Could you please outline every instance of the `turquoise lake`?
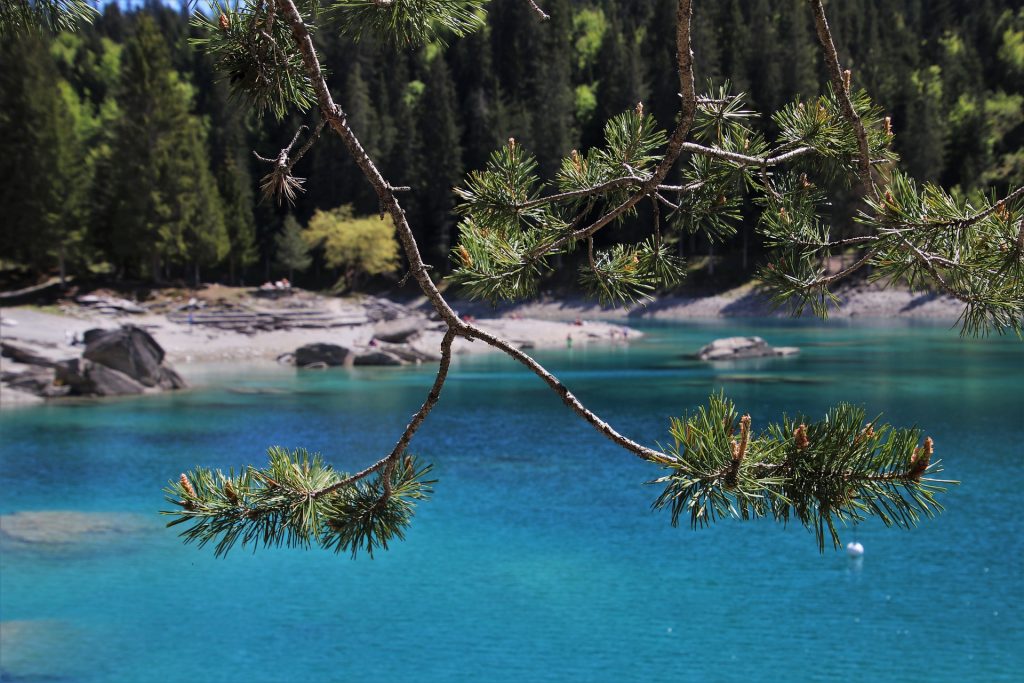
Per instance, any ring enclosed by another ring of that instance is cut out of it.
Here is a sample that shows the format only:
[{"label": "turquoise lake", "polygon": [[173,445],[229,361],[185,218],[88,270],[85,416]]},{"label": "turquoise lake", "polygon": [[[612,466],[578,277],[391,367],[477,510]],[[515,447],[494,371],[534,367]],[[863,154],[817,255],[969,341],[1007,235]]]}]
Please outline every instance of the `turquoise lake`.
[{"label": "turquoise lake", "polygon": [[[820,555],[812,534],[798,526],[726,521],[700,531],[670,527],[668,511],[652,512],[657,469],[620,450],[572,415],[540,380],[499,354],[457,358],[440,402],[410,449],[436,465],[435,495],[419,511],[406,540],[370,560],[318,551],[237,549],[225,559],[181,543],[160,517],[165,482],[198,463],[225,469],[263,461],[267,445],[307,446],[343,469],[355,470],[387,453],[432,383],[434,367],[314,372],[267,366],[182,368],[197,387],[187,392],[128,400],[10,410],[0,413],[0,514],[47,510],[111,513],[125,525],[118,533],[85,534],[74,543],[32,543],[3,538],[0,547],[0,681],[164,682],[405,681],[968,681],[1018,681],[1024,666],[1024,518],[1019,511],[1024,480],[1024,344],[1013,337],[965,340],[946,326],[888,322],[812,323],[766,320],[647,327],[647,338],[628,347],[542,352],[537,355],[590,407],[624,433],[647,443],[668,442],[668,422],[721,389],[753,417],[755,428],[794,411],[818,416],[839,400],[855,402],[898,426],[920,425],[933,437],[947,477],[963,482],[942,498],[947,511],[910,532],[869,523],[843,533],[866,546],[861,562],[829,549]],[[710,365],[682,357],[715,337],[758,333],[773,344],[802,347],[797,357]]]}]

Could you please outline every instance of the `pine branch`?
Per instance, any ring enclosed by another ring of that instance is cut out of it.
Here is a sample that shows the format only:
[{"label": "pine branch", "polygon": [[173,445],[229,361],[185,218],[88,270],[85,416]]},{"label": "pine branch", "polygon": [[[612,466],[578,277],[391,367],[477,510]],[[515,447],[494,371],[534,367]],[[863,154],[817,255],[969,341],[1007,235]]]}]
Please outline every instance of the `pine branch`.
[{"label": "pine branch", "polygon": [[952,482],[932,477],[942,471],[939,461],[933,461],[934,443],[929,437],[922,440],[920,429],[896,429],[875,419],[867,422],[863,410],[842,403],[815,423],[802,416],[771,425],[763,432],[753,431],[749,414],[740,418],[734,404],[719,394],[692,415],[671,421],[672,448],[668,449],[674,460],[666,466],[668,473],[650,483],[665,484],[653,507],[669,509],[673,526],[685,514],[694,528],[706,526],[720,517],[756,518],[769,516],[784,523],[793,518],[814,532],[822,550],[828,537],[837,548],[841,543],[835,524],[861,521],[868,515],[875,515],[887,526],[912,527],[923,517],[931,517],[943,508],[934,497]]},{"label": "pine branch", "polygon": [[310,456],[303,448],[290,452],[279,447],[268,449],[269,465],[265,468],[250,467],[238,476],[200,467],[184,474],[166,486],[167,501],[181,509],[161,511],[174,518],[167,526],[191,524],[180,534],[185,543],[196,543],[200,548],[215,542],[215,555],[224,557],[234,546],[293,547],[308,548],[315,544],[335,552],[348,551],[355,557],[361,549],[372,557],[375,548],[386,548],[392,538],[402,539],[414,513],[416,503],[427,499],[434,481],[426,479],[431,466],[420,466],[412,456],[403,456],[400,463],[388,468],[371,483],[336,472],[317,455]]},{"label": "pine branch", "polygon": [[850,72],[842,69],[827,20],[822,0],[809,0],[814,14],[815,25],[818,37],[823,49],[826,64],[834,91],[839,100],[845,117],[855,133],[859,149],[858,161],[860,182],[865,190],[871,185],[871,157],[866,129],[850,98]]},{"label": "pine branch", "polygon": [[526,0],[531,9],[538,18],[542,21],[546,21],[550,19],[550,16],[541,9],[534,0]]},{"label": "pine branch", "polygon": [[444,45],[448,36],[462,37],[482,27],[484,0],[333,0],[328,12],[343,32],[358,40],[369,34],[404,47],[432,42]]},{"label": "pine branch", "polygon": [[[671,507],[673,523],[686,511],[697,526],[722,515],[794,517],[815,531],[822,548],[826,534],[838,544],[835,524],[874,514],[887,524],[908,526],[940,509],[934,497],[945,483],[925,476],[938,471],[930,439],[920,445],[920,432],[865,423],[863,412],[841,405],[820,421],[786,420],[759,433],[720,396],[693,417],[673,422],[674,447],[663,452],[626,438],[582,404],[553,374],[512,344],[458,318],[430,278],[393,186],[382,177],[330,94],[307,25],[294,0],[275,0],[252,9],[261,37],[287,25],[293,45],[274,37],[268,59],[297,56],[325,125],[337,134],[394,222],[409,265],[409,272],[447,327],[438,374],[426,399],[388,455],[354,475],[339,473],[300,452],[271,451],[270,467],[234,477],[199,469],[168,486],[170,499],[182,508],[173,524],[194,521],[184,536],[201,544],[216,540],[222,553],[236,542],[309,546],[312,542],[337,550],[373,550],[401,537],[415,503],[429,492],[426,470],[404,455],[416,431],[438,400],[447,377],[454,338],[478,339],[511,356],[543,380],[572,411],[610,440],[638,457],[668,469],[656,507]],[[464,278],[481,292],[529,292],[536,284],[541,258],[586,239],[590,269],[606,296],[626,298],[681,276],[681,264],[668,254],[662,241],[660,212],[655,212],[654,237],[637,245],[619,245],[604,253],[593,250],[593,234],[630,213],[645,196],[693,219],[708,216],[726,229],[740,201],[722,194],[733,185],[765,191],[763,225],[780,239],[795,235],[777,280],[790,288],[811,282],[825,299],[831,280],[819,273],[811,255],[853,242],[831,240],[815,215],[820,196],[800,166],[814,159],[838,178],[870,170],[871,159],[890,160],[891,131],[863,93],[852,94],[842,71],[828,94],[807,106],[800,102],[778,114],[781,142],[774,149],[746,128],[742,99],[724,93],[698,100],[694,87],[690,33],[691,1],[678,0],[676,40],[681,102],[679,121],[669,137],[651,127],[641,105],[610,122],[605,146],[564,160],[558,193],[543,197],[535,162],[511,140],[460,192],[466,207],[460,243],[453,252]],[[469,30],[469,20],[459,16],[453,0],[339,0],[333,5],[353,31],[384,30],[403,42],[436,35],[434,30]],[[888,262],[904,232],[895,217],[867,243],[873,248],[856,264]],[[962,261],[935,259],[938,236],[917,246],[928,265],[955,273],[957,287],[976,281],[981,268],[965,271]],[[1004,206],[953,232],[992,230],[990,241],[1017,218]],[[820,1],[812,0],[830,71],[839,66]],[[665,180],[684,150],[693,152],[683,184],[669,185]],[[904,182],[886,212],[911,215],[908,184]],[[791,161],[796,171],[771,175],[767,168]],[[928,200],[948,213],[952,203],[934,195]],[[599,205],[600,218],[582,228],[579,224]],[[679,192],[680,205],[668,201],[660,192]],[[298,137],[274,161],[287,161]],[[710,144],[688,143],[690,132]]]},{"label": "pine branch", "polygon": [[4,0],[0,5],[0,38],[10,38],[15,36],[36,33],[43,31],[48,32],[73,31],[82,24],[90,24],[99,14],[87,0]]}]

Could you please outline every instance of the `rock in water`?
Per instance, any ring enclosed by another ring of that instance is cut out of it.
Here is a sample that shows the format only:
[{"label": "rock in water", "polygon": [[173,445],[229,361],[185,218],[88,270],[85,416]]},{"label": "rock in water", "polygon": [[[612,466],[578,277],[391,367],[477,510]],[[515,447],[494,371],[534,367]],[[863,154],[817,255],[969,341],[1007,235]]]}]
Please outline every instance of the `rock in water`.
[{"label": "rock in water", "polygon": [[[84,336],[86,347],[82,358],[98,365],[119,372],[145,387],[151,388],[174,389],[185,387],[185,383],[173,369],[163,365],[164,351],[148,332],[133,325],[128,325],[112,330],[95,329],[87,331]],[[138,393],[131,391],[125,393]]]},{"label": "rock in water", "polygon": [[734,337],[718,339],[703,347],[697,352],[696,357],[701,360],[733,360],[751,358],[786,356],[799,353],[799,349],[795,347],[771,347],[762,337]]},{"label": "rock in water", "polygon": [[347,348],[335,344],[325,343],[313,343],[297,348],[294,354],[295,365],[299,367],[306,367],[323,363],[327,367],[345,365],[350,352]]}]

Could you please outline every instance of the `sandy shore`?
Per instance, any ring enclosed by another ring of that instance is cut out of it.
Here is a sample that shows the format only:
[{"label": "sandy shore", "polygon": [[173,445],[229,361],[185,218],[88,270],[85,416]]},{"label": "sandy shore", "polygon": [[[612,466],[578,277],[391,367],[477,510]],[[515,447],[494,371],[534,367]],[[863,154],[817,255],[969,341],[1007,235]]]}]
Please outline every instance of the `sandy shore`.
[{"label": "sandy shore", "polygon": [[[182,313],[183,296],[168,297],[150,304],[140,313],[111,313],[71,302],[43,309],[26,306],[0,309],[0,339],[30,349],[33,353],[55,361],[81,356],[82,345],[72,343],[87,330],[132,324],[148,330],[167,353],[167,361],[187,378],[192,364],[241,361],[272,362],[306,344],[332,343],[357,351],[370,349],[381,318],[413,321],[419,332],[408,340],[406,348],[436,358],[445,326],[428,316],[429,310],[422,300],[401,304],[373,297],[335,298],[301,292],[271,300],[254,297],[251,291],[214,286],[199,292],[202,313],[217,310],[280,313],[311,311],[328,318],[330,326],[281,326],[277,329],[227,329],[201,324],[189,324],[187,314]],[[777,311],[750,286],[706,297],[666,297],[629,307],[605,308],[583,299],[556,300],[550,299],[497,307],[478,302],[452,302],[461,315],[472,316],[479,327],[524,349],[560,348],[631,343],[643,337],[642,333],[620,323],[751,317],[788,316],[788,311]],[[955,321],[962,311],[961,303],[946,297],[867,287],[840,292],[843,305],[832,313],[833,317],[914,318]],[[38,396],[14,389],[3,383],[0,406],[42,402]],[[494,352],[493,348],[483,343],[457,339],[453,348],[456,354]],[[31,368],[7,358],[0,360],[2,375],[13,375]]]},{"label": "sandy shore", "polygon": [[[153,314],[107,316],[80,309],[58,313],[25,307],[14,307],[0,311],[0,331],[4,340],[16,344],[21,343],[54,360],[80,355],[81,347],[72,345],[69,341],[92,328],[115,328],[124,324],[132,324],[146,329],[166,351],[168,361],[177,366],[195,362],[242,360],[273,360],[304,345],[314,343],[333,343],[349,348],[368,348],[376,330],[373,322],[324,328],[300,327],[247,333],[171,321],[167,315]],[[585,346],[589,344],[620,344],[643,337],[641,333],[619,324],[589,320],[581,323],[514,317],[510,313],[507,317],[475,319],[478,326],[523,348],[561,348],[571,342],[573,346]],[[409,310],[408,315],[421,320],[422,331],[411,343],[415,348],[437,352],[445,328],[441,323],[429,320],[420,312]],[[479,353],[493,350],[485,344],[458,339],[454,346],[455,353]],[[338,314],[350,314],[359,306],[348,301],[324,298],[321,303]]]}]

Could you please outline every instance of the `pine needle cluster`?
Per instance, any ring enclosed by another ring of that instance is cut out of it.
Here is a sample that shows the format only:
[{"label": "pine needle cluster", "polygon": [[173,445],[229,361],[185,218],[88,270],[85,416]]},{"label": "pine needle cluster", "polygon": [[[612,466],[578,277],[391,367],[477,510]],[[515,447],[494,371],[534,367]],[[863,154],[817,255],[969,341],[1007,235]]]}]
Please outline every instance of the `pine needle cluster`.
[{"label": "pine needle cluster", "polygon": [[390,541],[404,538],[405,529],[411,521],[417,503],[428,498],[434,481],[426,478],[431,468],[411,456],[403,456],[369,481],[365,478],[356,480],[324,463],[319,454],[310,455],[305,449],[288,450],[278,447],[268,449],[269,465],[263,468],[249,466],[238,475],[200,467],[183,474],[165,488],[166,500],[179,508],[161,513],[175,517],[167,526],[190,524],[180,535],[186,543],[196,543],[200,548],[214,542],[216,556],[223,556],[236,545],[274,547],[281,546],[307,548],[315,545],[338,552],[347,551],[354,557],[362,550],[372,557],[375,550],[387,548]]},{"label": "pine needle cluster", "polygon": [[942,470],[940,461],[932,459],[935,444],[918,429],[897,429],[876,419],[867,421],[863,410],[843,403],[834,408],[822,419],[815,422],[801,415],[755,432],[749,415],[740,416],[733,403],[719,394],[691,415],[672,420],[670,430],[674,442],[668,451],[674,458],[666,474],[651,483],[665,484],[653,507],[669,509],[674,527],[684,515],[695,529],[722,517],[750,518],[769,517],[784,523],[794,520],[814,531],[821,550],[828,539],[838,548],[841,542],[836,526],[875,516],[887,526],[912,527],[922,517],[931,517],[943,508],[934,497],[953,482],[932,478]]},{"label": "pine needle cluster", "polygon": [[82,23],[90,23],[97,15],[95,8],[86,0],[4,0],[0,5],[0,37],[8,38],[14,36],[37,32],[41,30],[56,32],[67,30],[73,30]]},{"label": "pine needle cluster", "polygon": [[485,0],[333,0],[327,11],[344,33],[358,39],[368,34],[391,42],[398,46],[404,47],[424,44],[430,42],[444,45],[449,37],[462,37],[483,27],[485,17],[484,10]]},{"label": "pine needle cluster", "polygon": [[604,130],[605,144],[582,154],[575,150],[562,160],[555,182],[556,194],[543,195],[546,184],[539,175],[536,160],[513,139],[493,153],[485,170],[471,173],[464,186],[455,190],[462,201],[456,209],[463,215],[459,241],[452,253],[456,268],[450,277],[471,295],[492,300],[526,298],[536,293],[541,276],[550,270],[549,257],[569,253],[585,242],[589,258],[579,277],[588,292],[606,302],[629,302],[650,294],[659,285],[678,282],[684,275],[681,260],[669,253],[659,234],[635,244],[618,244],[607,250],[594,250],[591,231],[580,227],[589,216],[597,215],[627,200],[630,193],[649,180],[667,137],[641,105],[610,120]]},{"label": "pine needle cluster", "polygon": [[302,58],[292,39],[289,26],[277,14],[273,0],[244,0],[240,3],[231,3],[226,0],[211,0],[207,13],[196,11],[191,22],[203,35],[190,41],[214,57],[217,68],[228,81],[232,94],[250,104],[259,115],[269,112],[278,120],[282,119],[292,107],[304,112],[315,103],[315,95],[310,78],[304,68]]}]

